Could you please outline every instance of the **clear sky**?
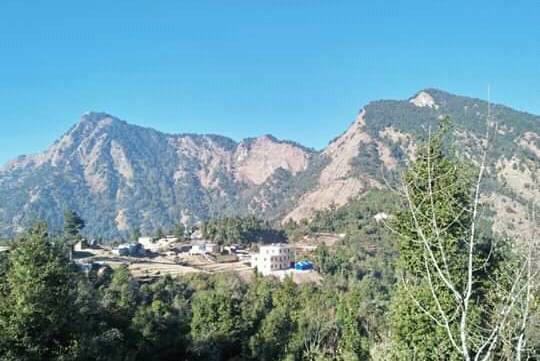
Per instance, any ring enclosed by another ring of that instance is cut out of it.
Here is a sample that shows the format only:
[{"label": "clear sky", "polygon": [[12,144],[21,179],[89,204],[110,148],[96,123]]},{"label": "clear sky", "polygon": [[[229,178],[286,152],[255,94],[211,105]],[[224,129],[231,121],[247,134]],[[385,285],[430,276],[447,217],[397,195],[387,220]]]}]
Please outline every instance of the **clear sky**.
[{"label": "clear sky", "polygon": [[406,99],[422,88],[435,87],[455,93],[485,98],[489,84],[495,101],[540,115],[540,1],[348,1],[340,0],[210,1],[113,1],[109,0],[45,1],[1,0],[0,5],[0,164],[20,154],[41,152],[89,110],[105,111],[133,123],[173,133],[189,132],[222,134],[237,139],[269,133],[319,149],[346,129],[359,109],[369,101],[384,98]]}]

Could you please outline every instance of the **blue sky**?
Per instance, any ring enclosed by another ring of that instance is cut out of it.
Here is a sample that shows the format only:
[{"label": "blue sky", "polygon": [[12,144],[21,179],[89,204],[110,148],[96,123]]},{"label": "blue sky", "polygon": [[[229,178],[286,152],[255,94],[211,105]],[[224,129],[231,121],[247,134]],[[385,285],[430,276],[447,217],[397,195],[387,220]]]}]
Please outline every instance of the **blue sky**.
[{"label": "blue sky", "polygon": [[297,1],[293,0],[259,1],[101,1],[36,1],[2,0],[0,4],[0,164],[20,154],[41,152],[89,110],[105,111],[133,123],[173,133],[189,132],[222,134],[237,139],[268,133],[320,149],[352,122],[357,111],[370,100],[385,98],[406,99],[422,88],[435,87],[455,93],[485,98],[489,84],[494,101],[540,115],[540,3],[536,1]]}]

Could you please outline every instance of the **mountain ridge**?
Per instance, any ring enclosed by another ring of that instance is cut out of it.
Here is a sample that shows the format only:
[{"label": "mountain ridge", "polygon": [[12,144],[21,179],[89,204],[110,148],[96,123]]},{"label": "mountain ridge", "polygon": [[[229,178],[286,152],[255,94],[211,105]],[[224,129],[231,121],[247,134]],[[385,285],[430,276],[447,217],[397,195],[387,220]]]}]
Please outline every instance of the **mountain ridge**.
[{"label": "mountain ridge", "polygon": [[[403,100],[379,100],[370,102],[360,110],[355,121],[342,133],[321,150],[310,149],[292,141],[278,139],[268,134],[237,141],[220,135],[184,133],[172,134],[128,123],[105,112],[88,112],[43,153],[17,157],[0,168],[0,233],[7,234],[20,231],[29,220],[39,218],[48,221],[54,229],[61,227],[63,210],[74,209],[87,219],[89,235],[109,238],[125,235],[135,227],[149,233],[161,225],[166,227],[178,222],[191,223],[211,217],[255,215],[270,220],[300,220],[333,204],[341,205],[370,189],[384,187],[381,172],[399,173],[413,157],[417,142],[423,137],[428,126],[434,126],[438,120],[447,115],[452,118],[460,156],[470,159],[478,149],[478,140],[485,132],[487,101],[455,95],[441,90],[426,88]],[[511,180],[509,189],[496,194],[521,203],[529,195],[530,183],[513,179],[533,176],[525,169],[517,175],[514,167],[523,168],[527,157],[540,158],[540,136],[537,132],[540,117],[493,103],[492,114],[498,125],[491,168],[494,185]]]}]

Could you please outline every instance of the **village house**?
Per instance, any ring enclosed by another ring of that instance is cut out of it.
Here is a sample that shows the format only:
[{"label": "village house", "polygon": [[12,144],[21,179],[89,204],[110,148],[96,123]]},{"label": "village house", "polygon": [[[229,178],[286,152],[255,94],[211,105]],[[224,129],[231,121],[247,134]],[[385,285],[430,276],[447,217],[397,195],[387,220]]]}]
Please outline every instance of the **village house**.
[{"label": "village house", "polygon": [[272,244],[268,245],[264,245],[259,247],[259,253],[252,255],[251,265],[264,275],[270,274],[275,271],[284,270],[289,269],[294,261],[294,256],[293,252],[288,244]]},{"label": "village house", "polygon": [[215,253],[220,252],[220,248],[217,244],[208,242],[200,241],[202,242],[197,242],[193,244],[189,252],[190,255],[204,254],[211,253]]}]

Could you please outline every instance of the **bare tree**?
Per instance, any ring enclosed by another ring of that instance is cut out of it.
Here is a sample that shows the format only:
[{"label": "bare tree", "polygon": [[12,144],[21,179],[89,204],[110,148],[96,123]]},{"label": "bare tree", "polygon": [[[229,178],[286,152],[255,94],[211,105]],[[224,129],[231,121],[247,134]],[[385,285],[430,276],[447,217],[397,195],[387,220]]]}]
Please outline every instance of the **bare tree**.
[{"label": "bare tree", "polygon": [[[453,221],[441,223],[435,210],[436,197],[440,199],[441,194],[436,195],[432,185],[437,182],[437,176],[433,172],[433,164],[431,152],[427,150],[427,179],[421,184],[427,184],[427,189],[423,190],[425,197],[420,200],[412,196],[417,185],[403,181],[400,193],[403,197],[409,214],[412,219],[412,233],[416,236],[409,241],[421,246],[422,252],[421,263],[423,267],[425,281],[429,286],[432,308],[426,307],[416,295],[411,286],[417,281],[404,275],[400,276],[402,284],[418,309],[425,313],[434,323],[445,330],[449,342],[458,354],[466,361],[487,361],[493,359],[498,349],[503,345],[508,345],[515,359],[522,360],[527,354],[527,328],[534,291],[537,286],[537,271],[533,263],[536,256],[536,220],[535,207],[533,198],[529,217],[531,234],[513,247],[516,261],[513,269],[504,274],[505,282],[494,283],[493,294],[497,294],[496,303],[491,309],[483,308],[482,313],[489,321],[475,319],[471,310],[475,287],[480,281],[477,271],[490,261],[491,251],[484,259],[478,260],[480,208],[483,180],[488,169],[487,162],[491,136],[496,133],[496,124],[491,121],[491,106],[488,105],[486,133],[481,142],[480,158],[477,163],[478,171],[474,181],[472,200],[471,204],[463,208]],[[465,263],[458,278],[449,268],[449,251],[441,239],[446,230],[456,224],[464,213],[470,214],[470,223],[466,225],[467,231]],[[451,308],[444,306],[441,297],[441,286],[446,294],[451,294],[454,300]],[[387,223],[385,224],[401,237],[410,237]],[[428,147],[432,140],[430,129],[428,137]]]},{"label": "bare tree", "polygon": [[533,302],[533,293],[538,285],[535,275],[537,271],[535,263],[537,263],[537,250],[538,246],[537,241],[537,229],[538,225],[536,215],[536,199],[539,198],[539,189],[537,175],[537,168],[536,164],[532,164],[531,169],[532,170],[533,192],[534,197],[530,202],[528,215],[530,232],[525,246],[523,252],[524,256],[523,261],[526,266],[525,287],[525,294],[522,300],[520,307],[521,322],[518,329],[515,360],[521,361],[524,356],[528,358],[529,351],[528,348],[527,328],[531,313],[531,306]]}]

